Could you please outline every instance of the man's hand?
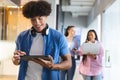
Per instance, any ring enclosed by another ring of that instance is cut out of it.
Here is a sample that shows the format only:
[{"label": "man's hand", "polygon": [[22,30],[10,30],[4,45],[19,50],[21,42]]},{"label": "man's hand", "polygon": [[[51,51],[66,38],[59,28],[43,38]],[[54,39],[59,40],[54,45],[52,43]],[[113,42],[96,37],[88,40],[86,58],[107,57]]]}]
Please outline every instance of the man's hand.
[{"label": "man's hand", "polygon": [[15,65],[19,65],[20,59],[20,57],[26,55],[26,53],[24,52],[19,50],[15,50],[13,57],[13,59],[12,60]]},{"label": "man's hand", "polygon": [[31,61],[33,61],[39,64],[44,67],[45,67],[49,69],[53,69],[54,65],[53,59],[52,56],[49,55],[50,61],[39,58],[35,59],[37,58],[31,58]]}]

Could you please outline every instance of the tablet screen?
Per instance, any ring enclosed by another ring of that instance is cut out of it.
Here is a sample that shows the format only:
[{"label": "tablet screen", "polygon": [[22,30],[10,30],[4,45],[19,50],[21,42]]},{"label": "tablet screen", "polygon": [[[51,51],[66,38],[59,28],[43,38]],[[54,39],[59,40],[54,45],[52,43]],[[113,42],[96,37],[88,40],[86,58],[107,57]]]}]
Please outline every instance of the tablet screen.
[{"label": "tablet screen", "polygon": [[50,60],[49,56],[39,55],[30,55],[28,56],[22,56],[21,59],[26,60],[30,60],[32,58],[36,58],[37,59],[41,58],[42,59],[50,61],[48,60]]}]

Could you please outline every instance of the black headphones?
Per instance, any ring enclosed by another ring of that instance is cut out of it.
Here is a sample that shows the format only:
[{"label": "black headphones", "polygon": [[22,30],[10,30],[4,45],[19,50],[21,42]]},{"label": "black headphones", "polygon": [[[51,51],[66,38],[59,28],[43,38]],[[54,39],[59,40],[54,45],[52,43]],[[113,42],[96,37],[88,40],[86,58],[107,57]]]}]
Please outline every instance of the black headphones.
[{"label": "black headphones", "polygon": [[[48,34],[48,26],[46,26],[41,32],[43,36]],[[34,38],[36,36],[36,32],[37,32],[34,28],[33,26],[31,29],[31,34]]]}]

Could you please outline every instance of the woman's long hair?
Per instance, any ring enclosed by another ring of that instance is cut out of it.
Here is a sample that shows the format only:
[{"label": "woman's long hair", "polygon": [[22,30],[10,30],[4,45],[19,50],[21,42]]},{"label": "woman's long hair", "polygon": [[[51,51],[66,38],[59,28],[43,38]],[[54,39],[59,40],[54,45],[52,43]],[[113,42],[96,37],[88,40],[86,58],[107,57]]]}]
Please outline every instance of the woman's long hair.
[{"label": "woman's long hair", "polygon": [[[88,36],[89,32],[93,32],[95,35],[95,40],[98,41],[98,39],[96,31],[92,29],[90,29],[87,34],[87,36],[85,42],[85,44],[88,40],[89,42]],[[83,58],[82,61],[84,65],[87,59],[87,55],[83,55]]]},{"label": "woman's long hair", "polygon": [[68,36],[69,35],[68,30],[69,30],[75,26],[68,26],[66,30],[65,29],[65,34],[63,35]]}]

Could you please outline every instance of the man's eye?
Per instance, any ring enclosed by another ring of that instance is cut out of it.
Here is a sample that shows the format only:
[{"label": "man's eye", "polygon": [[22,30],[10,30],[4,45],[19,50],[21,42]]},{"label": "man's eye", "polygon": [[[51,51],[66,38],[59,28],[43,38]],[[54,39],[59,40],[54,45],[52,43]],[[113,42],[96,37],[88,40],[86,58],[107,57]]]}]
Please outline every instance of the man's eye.
[{"label": "man's eye", "polygon": [[31,21],[35,21],[35,19],[31,19]]},{"label": "man's eye", "polygon": [[42,20],[42,18],[37,18],[40,20]]}]

